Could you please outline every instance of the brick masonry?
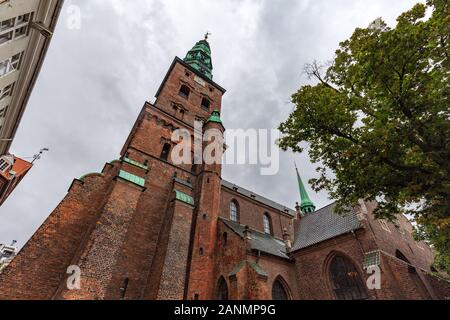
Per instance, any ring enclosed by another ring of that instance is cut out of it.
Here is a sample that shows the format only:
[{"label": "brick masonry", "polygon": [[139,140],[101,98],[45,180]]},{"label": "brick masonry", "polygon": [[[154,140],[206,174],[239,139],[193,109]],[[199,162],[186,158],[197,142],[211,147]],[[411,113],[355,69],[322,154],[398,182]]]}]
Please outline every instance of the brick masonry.
[{"label": "brick masonry", "polygon": [[[361,216],[363,227],[353,234],[345,234],[290,254],[289,259],[251,250],[248,241],[232,230],[218,218],[230,219],[230,201],[239,203],[240,223],[255,231],[264,232],[263,217],[267,213],[272,220],[273,238],[282,241],[284,228],[294,241],[294,224],[301,224],[301,220],[221,185],[221,165],[175,165],[170,157],[166,160],[160,157],[165,143],[175,147],[178,142],[170,140],[175,129],[184,128],[194,137],[194,120],[207,120],[214,109],[221,110],[224,90],[212,81],[208,81],[203,85],[194,79],[198,74],[179,59],[175,59],[158,92],[155,103],[145,103],[121,151],[120,159],[106,164],[101,173],[91,174],[74,181],[65,197],[0,277],[0,299],[213,299],[217,297],[219,278],[226,281],[229,299],[272,299],[272,285],[279,279],[290,299],[335,299],[329,275],[329,265],[332,258],[338,254],[345,255],[354,265],[364,282],[368,276],[362,268],[365,253],[381,249],[382,290],[366,292],[370,299],[440,299],[450,296],[447,282],[431,276],[429,272],[433,257],[433,251],[424,243],[415,243],[411,236],[411,225],[404,218],[400,219],[398,228],[390,223],[387,231],[371,215],[375,204],[368,204]],[[77,264],[81,269],[81,290],[67,290],[67,267]],[[117,177],[120,169],[145,180],[143,187]],[[174,197],[176,189],[195,199],[195,207]],[[411,273],[411,267],[396,257],[396,251],[401,251],[418,273]],[[191,91],[188,98],[179,95],[180,85],[187,85]],[[201,101],[206,96],[211,102],[210,111],[201,108]],[[220,124],[208,123],[206,128],[224,129]],[[124,161],[126,157],[142,165],[136,166]]]}]

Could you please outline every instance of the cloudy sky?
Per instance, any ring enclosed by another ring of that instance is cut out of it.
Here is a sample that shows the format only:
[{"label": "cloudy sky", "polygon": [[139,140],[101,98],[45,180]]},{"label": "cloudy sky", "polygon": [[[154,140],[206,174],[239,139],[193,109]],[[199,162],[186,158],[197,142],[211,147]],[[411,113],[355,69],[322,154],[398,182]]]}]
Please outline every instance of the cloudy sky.
[{"label": "cloudy sky", "polygon": [[[10,243],[14,238],[22,247],[64,197],[73,179],[90,172],[100,172],[105,162],[119,158],[119,152],[145,100],[154,102],[154,95],[175,55],[182,57],[207,31],[211,32],[210,42],[213,52],[214,80],[228,90],[223,103],[222,117],[227,128],[252,128],[273,129],[286,119],[294,107],[289,103],[291,94],[308,81],[302,74],[303,65],[314,60],[325,61],[332,59],[339,42],[348,38],[356,27],[366,27],[372,21],[381,16],[392,26],[399,14],[413,6],[416,0],[332,0],[242,0],[166,0],[66,0],[50,49],[11,150],[15,154],[24,157],[31,156],[44,146],[51,150],[41,159],[0,209],[0,243]],[[280,172],[273,176],[261,176],[259,166],[227,166],[222,174],[224,178],[292,208],[299,199],[293,162],[296,161],[305,180],[314,178],[315,171],[307,156],[282,153],[280,161]],[[81,11],[81,29],[69,28],[74,4]],[[326,193],[316,194],[308,187],[317,206],[321,207],[331,202]]]}]

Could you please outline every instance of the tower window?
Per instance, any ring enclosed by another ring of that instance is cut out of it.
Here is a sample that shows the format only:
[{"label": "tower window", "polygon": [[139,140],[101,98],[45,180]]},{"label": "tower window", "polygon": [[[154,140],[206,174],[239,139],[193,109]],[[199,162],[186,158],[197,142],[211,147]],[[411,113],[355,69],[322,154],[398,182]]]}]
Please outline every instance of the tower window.
[{"label": "tower window", "polygon": [[183,97],[184,98],[188,99],[190,94],[190,88],[188,86],[184,85],[182,85],[180,89],[179,95]]},{"label": "tower window", "polygon": [[171,149],[171,145],[168,143],[166,143],[163,148],[161,154],[160,158],[165,161],[168,161],[169,155]]},{"label": "tower window", "polygon": [[206,110],[209,110],[210,108],[211,103],[210,103],[209,99],[205,98],[203,98],[201,103],[201,107]]},{"label": "tower window", "polygon": [[263,217],[264,231],[267,234],[273,235],[272,221],[271,218],[267,212]]},{"label": "tower window", "polygon": [[235,222],[239,222],[239,207],[238,203],[234,200],[230,202],[230,219]]}]

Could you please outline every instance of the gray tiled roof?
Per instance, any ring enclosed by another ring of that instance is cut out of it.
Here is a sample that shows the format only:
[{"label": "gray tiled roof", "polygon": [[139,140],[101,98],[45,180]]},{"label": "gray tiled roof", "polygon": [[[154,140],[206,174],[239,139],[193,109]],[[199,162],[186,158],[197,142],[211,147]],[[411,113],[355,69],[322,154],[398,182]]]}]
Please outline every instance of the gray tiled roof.
[{"label": "gray tiled roof", "polygon": [[296,213],[296,211],[289,208],[264,197],[256,194],[248,190],[225,180],[222,180],[222,186],[235,191],[236,192],[244,196],[255,200],[277,210],[294,217]]},{"label": "gray tiled roof", "polygon": [[[251,244],[252,249],[280,257],[282,258],[289,259],[289,257],[287,254],[284,242],[273,237],[273,236],[251,229],[251,235],[252,239]],[[235,222],[221,218],[219,219],[240,236],[240,237],[244,238],[244,234],[245,226]]]},{"label": "gray tiled roof", "polygon": [[292,250],[293,251],[299,250],[313,245],[360,228],[361,225],[354,212],[352,211],[344,215],[339,215],[334,212],[335,204],[332,204],[313,213],[307,214],[301,219],[299,229],[296,234],[294,244]]}]

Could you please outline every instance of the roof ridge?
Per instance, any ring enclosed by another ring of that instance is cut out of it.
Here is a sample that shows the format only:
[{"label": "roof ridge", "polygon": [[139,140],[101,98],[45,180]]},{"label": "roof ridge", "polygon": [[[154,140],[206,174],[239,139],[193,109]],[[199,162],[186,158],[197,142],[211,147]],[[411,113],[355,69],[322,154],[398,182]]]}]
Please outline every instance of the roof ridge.
[{"label": "roof ridge", "polygon": [[[239,193],[257,202],[262,203],[269,207],[282,211],[286,214],[290,216],[295,216],[295,210],[290,207],[273,200],[267,197],[257,193],[247,188],[243,187],[240,186],[234,183],[222,178],[222,182],[221,185],[227,188],[232,189],[232,188],[233,187],[225,185],[228,184],[236,187],[239,189],[241,189],[251,193],[260,198],[259,200],[255,198],[249,197],[241,192],[234,190],[234,191]],[[269,201],[278,206],[288,210],[290,212],[285,212],[285,211],[275,207],[272,205],[261,200],[265,200]]]}]

